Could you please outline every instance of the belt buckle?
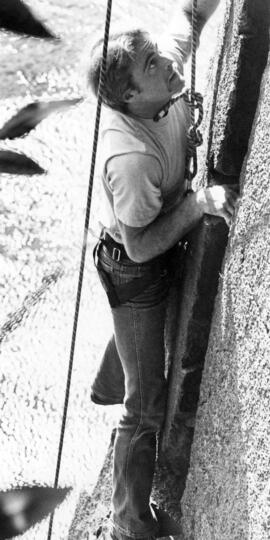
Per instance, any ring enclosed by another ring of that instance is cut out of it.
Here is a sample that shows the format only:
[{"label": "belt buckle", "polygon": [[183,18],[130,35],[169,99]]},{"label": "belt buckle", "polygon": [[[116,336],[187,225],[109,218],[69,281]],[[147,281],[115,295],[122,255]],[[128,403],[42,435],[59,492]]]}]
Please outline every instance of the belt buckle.
[{"label": "belt buckle", "polygon": [[117,262],[119,262],[121,257],[121,250],[117,248],[114,247],[112,253],[112,258]]}]

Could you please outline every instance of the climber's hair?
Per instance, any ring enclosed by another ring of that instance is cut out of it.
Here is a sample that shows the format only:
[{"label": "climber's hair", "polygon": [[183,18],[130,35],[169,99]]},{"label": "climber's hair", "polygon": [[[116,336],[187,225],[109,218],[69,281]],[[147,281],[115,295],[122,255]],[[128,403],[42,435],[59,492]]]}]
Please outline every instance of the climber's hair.
[{"label": "climber's hair", "polygon": [[[128,107],[124,97],[126,92],[130,90],[140,90],[133,80],[131,71],[132,67],[136,61],[139,52],[153,43],[152,39],[148,32],[140,29],[125,31],[112,34],[109,40],[107,55],[107,64],[104,79],[104,83],[102,99],[105,104],[110,107],[124,113],[128,113]],[[102,63],[103,39],[99,39],[92,48],[90,66],[88,72],[88,82],[93,92],[97,96],[98,92],[100,73]]]}]

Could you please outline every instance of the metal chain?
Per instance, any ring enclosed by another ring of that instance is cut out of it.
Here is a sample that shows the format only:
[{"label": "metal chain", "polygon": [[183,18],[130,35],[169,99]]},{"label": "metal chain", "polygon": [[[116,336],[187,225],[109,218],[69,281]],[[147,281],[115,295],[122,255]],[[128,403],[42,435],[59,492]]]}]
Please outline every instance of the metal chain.
[{"label": "metal chain", "polygon": [[[197,6],[197,0],[193,0],[192,7],[192,39],[191,62],[191,84],[190,89],[184,91],[181,95],[190,108],[191,125],[188,131],[187,138],[186,167],[185,174],[188,184],[188,189],[191,189],[192,180],[197,173],[197,147],[201,145],[203,141],[202,134],[198,128],[202,122],[203,116],[203,98],[201,94],[195,91],[196,73],[196,54],[198,35]],[[197,111],[197,118],[195,122],[195,114]]]},{"label": "metal chain", "polygon": [[[83,240],[80,265],[76,300],[73,326],[71,344],[70,355],[67,379],[65,396],[62,422],[59,445],[56,469],[54,487],[57,488],[58,484],[65,431],[69,398],[75,348],[78,322],[81,296],[85,263],[90,214],[93,186],[99,131],[103,90],[104,84],[106,65],[111,15],[111,10],[112,0],[107,0],[106,20],[105,25],[102,64],[100,74],[96,113],[92,152],[91,166],[90,173],[85,218]],[[47,540],[51,539],[54,515],[54,511],[50,518]]]}]

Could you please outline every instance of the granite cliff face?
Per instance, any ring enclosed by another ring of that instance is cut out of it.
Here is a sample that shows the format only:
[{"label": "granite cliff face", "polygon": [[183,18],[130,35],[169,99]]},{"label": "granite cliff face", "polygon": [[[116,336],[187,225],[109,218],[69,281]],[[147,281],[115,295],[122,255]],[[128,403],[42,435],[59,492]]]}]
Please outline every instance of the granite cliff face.
[{"label": "granite cliff face", "polygon": [[[270,220],[270,188],[269,181],[270,159],[270,64],[269,59],[261,83],[255,90],[258,64],[262,67],[268,46],[269,11],[265,2],[241,1],[235,5],[228,1],[227,28],[217,90],[215,118],[208,153],[214,168],[223,175],[237,174],[241,164],[240,155],[245,156],[240,175],[240,198],[230,235],[219,284],[201,387],[189,473],[182,504],[184,536],[188,540],[265,540],[269,538],[270,420],[269,406],[270,396],[270,246],[269,242]],[[258,104],[247,148],[244,140],[251,118],[246,115],[254,98]],[[257,54],[256,66],[251,68]]]}]

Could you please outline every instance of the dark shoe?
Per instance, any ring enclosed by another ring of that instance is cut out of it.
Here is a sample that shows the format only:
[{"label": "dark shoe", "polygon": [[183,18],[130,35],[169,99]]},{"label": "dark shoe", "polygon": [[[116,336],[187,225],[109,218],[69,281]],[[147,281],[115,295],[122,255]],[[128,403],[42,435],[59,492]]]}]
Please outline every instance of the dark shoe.
[{"label": "dark shoe", "polygon": [[[182,529],[181,525],[174,520],[166,511],[158,507],[155,502],[151,502],[150,505],[155,516],[156,520],[158,524],[158,529],[156,534],[152,536],[138,538],[137,540],[157,540],[155,539],[171,540],[174,538],[178,540],[183,538],[182,534]],[[106,517],[106,519],[103,525],[101,525],[96,533],[96,538],[99,540],[120,540],[117,534],[111,521],[109,521],[110,513]],[[121,540],[133,540],[129,537],[121,534]]]},{"label": "dark shoe", "polygon": [[156,517],[159,526],[158,531],[155,538],[172,537],[178,537],[182,535],[182,529],[181,525],[174,520],[166,511],[160,508],[153,502],[149,503]]},{"label": "dark shoe", "polygon": [[[105,522],[105,524],[99,527],[98,531],[96,532],[96,536],[97,540],[133,540],[131,537],[121,534],[119,538],[111,522]],[[146,537],[142,537],[135,540],[156,540],[156,536],[150,536]]]}]

